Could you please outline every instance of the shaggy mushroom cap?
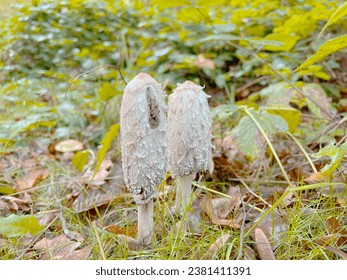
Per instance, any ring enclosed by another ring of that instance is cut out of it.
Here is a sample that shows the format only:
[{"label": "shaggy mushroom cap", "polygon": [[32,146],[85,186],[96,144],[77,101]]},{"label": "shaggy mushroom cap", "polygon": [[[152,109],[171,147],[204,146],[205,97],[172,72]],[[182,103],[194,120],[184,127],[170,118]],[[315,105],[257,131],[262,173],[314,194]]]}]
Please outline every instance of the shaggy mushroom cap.
[{"label": "shaggy mushroom cap", "polygon": [[209,96],[205,94],[202,87],[190,81],[186,81],[178,86],[169,97],[168,126],[167,138],[168,144],[168,167],[173,177],[181,177],[208,169],[209,159],[211,151],[211,127],[212,121],[207,99]]},{"label": "shaggy mushroom cap", "polygon": [[121,128],[120,126],[121,140],[122,164],[125,182],[128,189],[134,196],[136,202],[140,204],[147,203],[155,194],[155,188],[163,179],[166,173],[166,128],[167,124],[166,117],[166,112],[167,108],[164,101],[165,95],[160,84],[149,75],[145,73],[140,73],[134,79],[129,82],[124,91],[121,108]]}]

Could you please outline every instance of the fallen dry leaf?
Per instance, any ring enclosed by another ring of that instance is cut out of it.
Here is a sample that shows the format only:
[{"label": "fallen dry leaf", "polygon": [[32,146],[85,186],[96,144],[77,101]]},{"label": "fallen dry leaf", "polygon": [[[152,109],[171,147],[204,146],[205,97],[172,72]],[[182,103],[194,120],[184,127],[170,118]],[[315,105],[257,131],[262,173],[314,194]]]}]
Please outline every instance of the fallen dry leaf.
[{"label": "fallen dry leaf", "polygon": [[115,234],[122,234],[126,236],[134,237],[136,235],[137,231],[137,225],[134,225],[129,231],[129,228],[125,227],[121,227],[114,225],[108,225],[110,226],[106,226],[104,229]]},{"label": "fallen dry leaf", "polygon": [[46,168],[35,168],[37,169],[32,169],[26,172],[25,173],[25,174],[21,176],[16,179],[17,187],[17,191],[21,191],[32,188],[35,184],[47,178],[50,174],[49,170]]},{"label": "fallen dry leaf", "polygon": [[85,179],[85,183],[95,185],[102,185],[106,182],[105,181],[109,175],[110,171],[114,164],[113,163],[111,160],[112,159],[107,158],[102,162],[98,171],[95,175],[93,170],[90,169],[83,174],[83,178]]},{"label": "fallen dry leaf", "polygon": [[126,243],[129,250],[138,251],[142,248],[141,242],[131,237],[125,235],[119,234],[118,236],[117,234],[117,239],[121,242]]},{"label": "fallen dry leaf", "polygon": [[256,260],[256,256],[255,252],[250,248],[245,246],[243,247],[243,251],[244,259],[247,260]]},{"label": "fallen dry leaf", "polygon": [[218,252],[218,251],[222,249],[223,247],[227,242],[230,237],[230,235],[229,234],[225,234],[218,238],[209,248],[203,257],[204,260],[211,260]]},{"label": "fallen dry leaf", "polygon": [[[293,202],[294,192],[291,191],[283,198],[282,203],[286,206],[287,206],[291,205],[294,201]],[[290,188],[288,188],[284,191],[288,191],[286,190]]]},{"label": "fallen dry leaf", "polygon": [[63,234],[50,239],[44,238],[34,245],[34,249],[41,253],[40,260],[48,260],[52,259],[61,260],[83,260],[87,259],[90,253],[92,247],[91,245],[83,248],[79,250],[75,250],[81,245],[81,242],[71,241],[67,236]]},{"label": "fallen dry leaf", "polygon": [[93,209],[102,205],[106,205],[112,201],[116,195],[122,192],[123,190],[114,185],[108,184],[104,184],[106,185],[95,187],[90,187],[86,192],[81,192],[73,203],[73,208],[75,213],[79,213]]},{"label": "fallen dry leaf", "polygon": [[329,176],[326,176],[319,172],[312,174],[311,176],[305,179],[306,182],[310,184],[321,183],[321,182],[325,182],[329,180]]},{"label": "fallen dry leaf", "polygon": [[224,197],[222,198],[211,198],[206,196],[201,200],[200,205],[201,209],[210,217],[212,223],[218,225],[224,226],[228,226],[234,228],[240,228],[240,224],[236,224],[231,220],[225,219],[236,206],[240,202],[238,196],[229,198]]},{"label": "fallen dry leaf", "polygon": [[80,141],[72,139],[69,139],[61,141],[57,143],[56,143],[54,147],[55,151],[66,153],[64,152],[73,152],[78,151],[83,149],[83,143],[80,142]]},{"label": "fallen dry leaf", "polygon": [[194,63],[198,68],[205,68],[214,69],[215,67],[214,61],[210,59],[206,58],[205,57],[203,54],[199,54],[197,57],[197,58]]},{"label": "fallen dry leaf", "polygon": [[347,254],[343,251],[337,248],[335,248],[331,246],[327,245],[329,246],[324,246],[325,249],[340,256],[343,260],[347,260]]},{"label": "fallen dry leaf", "polygon": [[337,246],[342,246],[346,244],[347,242],[347,230],[343,229],[338,220],[334,217],[330,216],[327,220],[327,227],[330,234],[335,234],[339,236],[337,240],[336,241]]},{"label": "fallen dry leaf", "polygon": [[272,250],[270,243],[267,238],[263,231],[259,228],[256,228],[255,231],[255,239],[256,245],[259,255],[262,260],[274,260],[276,259]]},{"label": "fallen dry leaf", "polygon": [[229,219],[225,219],[229,216],[229,214],[236,209],[235,208],[239,206],[241,202],[241,195],[237,187],[230,187],[227,193],[230,197],[223,197],[211,198],[210,196],[206,196],[202,199],[200,203],[200,207],[210,218],[212,223],[217,225],[228,226],[234,228],[240,228],[240,225]]}]

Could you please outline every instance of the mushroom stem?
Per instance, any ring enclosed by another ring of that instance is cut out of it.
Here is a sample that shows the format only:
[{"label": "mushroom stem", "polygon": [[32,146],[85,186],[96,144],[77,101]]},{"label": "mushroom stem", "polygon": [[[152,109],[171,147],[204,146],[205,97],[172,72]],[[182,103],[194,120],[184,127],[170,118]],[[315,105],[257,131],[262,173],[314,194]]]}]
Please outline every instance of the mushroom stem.
[{"label": "mushroom stem", "polygon": [[192,175],[185,175],[187,176],[179,177],[177,178],[176,199],[176,211],[182,215],[183,215],[186,210],[190,204],[192,191],[191,187],[192,179]]},{"label": "mushroom stem", "polygon": [[142,244],[143,246],[147,246],[151,244],[153,239],[154,228],[153,215],[153,198],[146,203],[147,204],[142,204],[138,206],[138,239]]}]

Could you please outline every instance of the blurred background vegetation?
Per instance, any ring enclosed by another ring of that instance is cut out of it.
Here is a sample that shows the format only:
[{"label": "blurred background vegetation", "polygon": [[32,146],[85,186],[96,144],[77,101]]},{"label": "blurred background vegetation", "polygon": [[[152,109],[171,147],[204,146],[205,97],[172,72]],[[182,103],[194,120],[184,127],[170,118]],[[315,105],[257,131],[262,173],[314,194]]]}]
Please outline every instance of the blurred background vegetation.
[{"label": "blurred background vegetation", "polygon": [[[295,69],[317,50],[322,43],[343,33],[347,27],[346,18],[332,25],[320,38],[319,33],[334,11],[341,5],[343,1],[248,1],[225,1],[183,0],[170,2],[162,1],[89,1],[73,0],[69,1],[27,1],[9,9],[10,1],[2,1],[2,16],[0,36],[0,81],[2,85],[2,110],[16,110],[16,123],[12,114],[7,113],[2,115],[0,140],[9,146],[15,134],[19,139],[22,131],[45,128],[59,138],[85,131],[85,127],[96,121],[101,121],[104,107],[119,102],[124,85],[116,69],[104,68],[82,77],[73,85],[66,97],[65,88],[77,75],[100,65],[119,66],[127,82],[138,72],[147,72],[172,89],[177,83],[190,79],[205,86],[208,93],[214,95],[213,102],[223,101],[248,103],[251,95],[259,92],[263,95],[282,95],[289,86],[283,83],[283,76],[291,82],[301,86],[305,83],[319,83],[327,94],[338,103],[346,103],[340,96],[345,92],[346,66],[345,52],[337,53],[320,63],[293,74]],[[16,107],[22,102],[30,102],[35,112],[22,116]],[[271,93],[260,90],[272,84]],[[113,123],[118,116],[110,116]]]}]

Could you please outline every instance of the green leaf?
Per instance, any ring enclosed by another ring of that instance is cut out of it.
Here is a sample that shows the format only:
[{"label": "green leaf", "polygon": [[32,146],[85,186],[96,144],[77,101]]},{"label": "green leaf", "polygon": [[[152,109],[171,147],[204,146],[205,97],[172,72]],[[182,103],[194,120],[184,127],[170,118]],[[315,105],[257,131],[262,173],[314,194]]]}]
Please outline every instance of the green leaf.
[{"label": "green leaf", "polygon": [[335,170],[339,167],[342,160],[346,154],[347,152],[347,142],[346,142],[339,147],[336,147],[333,143],[323,148],[318,152],[312,155],[312,157],[319,158],[325,156],[329,156],[331,159],[330,163],[325,165],[320,171],[322,175],[327,176],[328,176],[332,175]]},{"label": "green leaf", "polygon": [[[308,83],[310,84],[305,84],[302,88],[302,90],[305,94],[307,98],[306,97],[306,102],[307,106],[311,112],[315,115],[319,117],[324,117],[326,114],[326,112],[330,112],[331,110],[330,100],[327,95],[323,88],[322,88],[320,84],[312,83]],[[319,108],[316,104],[320,104]]]},{"label": "green leaf", "polygon": [[105,135],[101,142],[102,147],[100,149],[97,154],[97,164],[94,172],[94,176],[97,173],[101,165],[101,164],[105,158],[106,154],[111,147],[112,141],[117,137],[119,132],[120,124],[113,124],[110,129]]},{"label": "green leaf", "polygon": [[266,144],[257,127],[249,116],[243,116],[234,130],[236,136],[237,144],[240,150],[245,156],[251,160],[258,158],[264,155],[266,148]]},{"label": "green leaf", "polygon": [[11,237],[22,236],[28,234],[28,233],[34,236],[38,234],[44,227],[40,225],[36,217],[32,215],[23,216],[19,216],[14,214],[4,218],[0,218],[0,234],[6,237]]},{"label": "green leaf", "polygon": [[79,151],[75,153],[72,159],[72,163],[75,168],[79,171],[82,172],[85,166],[88,161],[89,155],[89,151],[87,150],[83,150],[85,151]]},{"label": "green leaf", "polygon": [[282,107],[278,106],[277,108],[276,106],[268,109],[267,110],[268,113],[276,115],[281,117],[287,122],[288,126],[288,130],[292,133],[296,131],[296,129],[301,122],[301,112],[293,108],[287,107]]},{"label": "green leaf", "polygon": [[331,54],[337,51],[346,47],[347,47],[347,35],[343,35],[338,37],[337,37],[328,41],[322,45],[320,47],[316,52],[316,53],[309,58],[302,64],[297,68],[295,69],[295,73],[296,72],[300,70],[305,69],[311,65]]},{"label": "green leaf", "polygon": [[330,26],[331,25],[336,22],[343,17],[347,15],[347,2],[346,2],[333,13],[330,18],[326,25],[324,26],[319,35],[319,38],[322,35],[326,28]]},{"label": "green leaf", "polygon": [[[266,142],[263,136],[257,126],[248,115],[243,117],[242,117],[238,125],[234,128],[234,132],[236,136],[237,143],[241,151],[245,156],[251,160],[258,158],[264,155],[266,150]],[[253,116],[261,126],[265,132],[269,134],[273,134],[285,131],[288,131],[288,126],[286,121],[282,117],[268,113],[264,111],[260,113],[256,112],[252,112]]]}]

